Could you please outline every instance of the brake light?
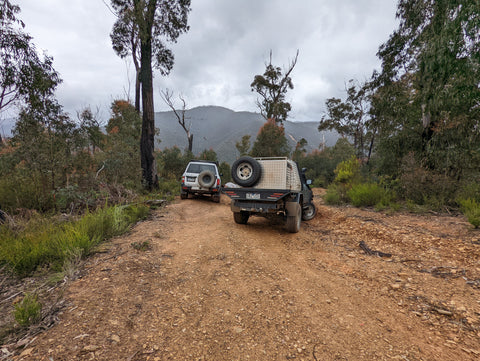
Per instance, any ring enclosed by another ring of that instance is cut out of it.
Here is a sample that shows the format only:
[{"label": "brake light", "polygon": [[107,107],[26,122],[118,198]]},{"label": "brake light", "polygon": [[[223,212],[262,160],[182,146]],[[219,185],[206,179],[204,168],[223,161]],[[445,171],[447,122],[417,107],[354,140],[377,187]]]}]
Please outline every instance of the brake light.
[{"label": "brake light", "polygon": [[217,187],[220,186],[220,179],[217,178]]},{"label": "brake light", "polygon": [[185,176],[182,176],[182,180],[181,181],[183,185],[185,182]]},{"label": "brake light", "polygon": [[233,191],[225,191],[226,194],[231,197],[234,198],[234,197],[237,198],[239,197],[237,193]]}]

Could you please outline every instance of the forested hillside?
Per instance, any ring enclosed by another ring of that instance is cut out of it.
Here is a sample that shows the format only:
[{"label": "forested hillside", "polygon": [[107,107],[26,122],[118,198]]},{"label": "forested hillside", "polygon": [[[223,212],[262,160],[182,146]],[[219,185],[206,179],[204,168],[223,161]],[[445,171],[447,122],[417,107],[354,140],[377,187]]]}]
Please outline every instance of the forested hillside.
[{"label": "forested hillside", "polygon": [[[188,124],[191,124],[191,131],[193,135],[193,154],[200,154],[203,150],[212,148],[217,154],[220,161],[225,161],[231,164],[239,155],[235,145],[244,135],[251,135],[251,140],[255,138],[264,122],[263,118],[257,113],[242,111],[236,112],[232,110],[216,106],[204,106],[186,110],[185,115]],[[318,123],[310,122],[296,122],[288,121],[284,124],[287,137],[292,150],[303,137],[307,142],[306,150],[309,152],[320,147],[325,140],[325,146],[332,147],[338,138],[336,132],[329,131],[317,132]],[[182,150],[188,147],[187,138],[184,131],[178,123],[172,111],[158,112],[155,115],[156,127],[160,130],[160,134],[157,138],[159,142],[158,147],[162,149],[176,146]]]}]

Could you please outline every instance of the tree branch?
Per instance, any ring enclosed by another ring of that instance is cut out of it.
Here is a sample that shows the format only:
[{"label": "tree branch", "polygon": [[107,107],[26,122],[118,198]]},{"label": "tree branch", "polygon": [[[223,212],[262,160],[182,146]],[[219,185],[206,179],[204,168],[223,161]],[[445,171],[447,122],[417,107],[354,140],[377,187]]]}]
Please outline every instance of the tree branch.
[{"label": "tree branch", "polygon": [[161,96],[164,101],[172,110],[178,122],[182,127],[186,133],[189,145],[189,151],[192,151],[193,134],[191,134],[191,122],[187,127],[185,113],[186,115],[186,102],[184,98],[180,95],[178,96],[182,103],[182,108],[179,112],[175,107],[173,101],[172,102],[173,91],[169,91],[169,89],[164,90],[166,91],[160,90]]}]

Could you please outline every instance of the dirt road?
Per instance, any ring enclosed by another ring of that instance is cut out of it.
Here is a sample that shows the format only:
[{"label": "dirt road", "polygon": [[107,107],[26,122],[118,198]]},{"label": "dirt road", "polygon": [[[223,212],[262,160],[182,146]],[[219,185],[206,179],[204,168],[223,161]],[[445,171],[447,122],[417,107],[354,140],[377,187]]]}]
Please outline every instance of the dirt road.
[{"label": "dirt road", "polygon": [[[65,296],[68,302],[57,325],[37,337],[15,360],[321,360],[480,360],[480,233],[460,217],[422,216],[398,213],[389,215],[346,207],[336,208],[324,206],[315,198],[319,213],[296,234],[285,233],[282,223],[254,217],[245,225],[235,225],[226,196],[219,205],[206,200],[183,200],[155,212],[151,219],[136,226],[130,234],[113,241],[108,251],[92,257],[87,263],[81,277],[71,284]],[[390,253],[391,257],[369,255],[358,245],[362,241],[372,250]],[[151,245],[149,250],[137,250],[131,245],[143,245]]]}]

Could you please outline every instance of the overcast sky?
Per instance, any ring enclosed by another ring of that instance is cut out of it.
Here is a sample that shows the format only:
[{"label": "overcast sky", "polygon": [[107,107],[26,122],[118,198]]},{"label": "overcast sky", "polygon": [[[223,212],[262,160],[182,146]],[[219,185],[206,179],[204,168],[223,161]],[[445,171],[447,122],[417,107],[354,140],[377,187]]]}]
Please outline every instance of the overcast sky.
[{"label": "overcast sky", "polygon": [[[397,0],[192,0],[192,10],[189,17],[190,32],[179,37],[178,43],[171,46],[175,56],[175,65],[169,77],[154,74],[155,111],[168,110],[160,97],[160,90],[167,88],[183,95],[189,108],[204,105],[219,105],[238,111],[258,111],[255,104],[256,96],[249,88],[255,74],[263,74],[271,49],[273,53],[273,64],[286,68],[299,49],[298,62],[291,76],[295,87],[286,95],[292,106],[291,121],[319,121],[325,108],[325,100],[330,97],[343,97],[345,82],[352,78],[362,81],[370,77],[374,69],[379,69],[380,63],[376,56],[379,45],[386,41],[397,25],[395,15]],[[130,89],[130,99],[134,97],[134,71],[131,62],[118,58],[112,50],[109,34],[115,19],[102,0],[11,0],[22,8],[19,16],[26,24],[25,31],[31,35],[38,50],[43,51],[54,58],[54,66],[64,80],[56,95],[66,111],[75,117],[76,111],[88,106],[100,109],[101,118],[107,118],[112,100],[126,97]]]}]

